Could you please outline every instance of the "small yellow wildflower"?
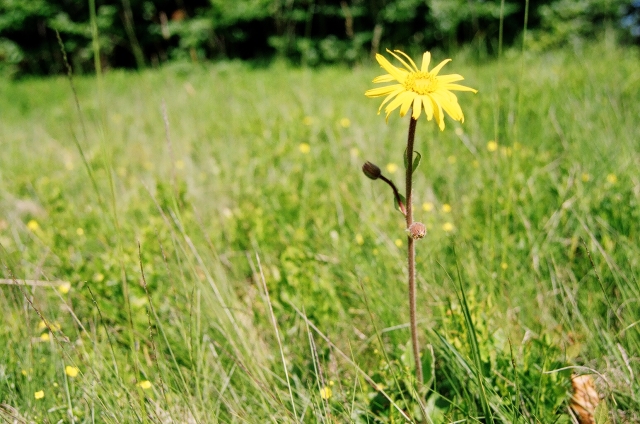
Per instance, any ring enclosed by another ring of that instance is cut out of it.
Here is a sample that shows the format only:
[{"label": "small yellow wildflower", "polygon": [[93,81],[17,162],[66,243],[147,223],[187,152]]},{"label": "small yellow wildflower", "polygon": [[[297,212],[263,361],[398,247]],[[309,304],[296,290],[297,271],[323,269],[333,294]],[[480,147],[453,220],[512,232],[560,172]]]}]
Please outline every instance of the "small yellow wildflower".
[{"label": "small yellow wildflower", "polygon": [[504,262],[502,262],[501,265],[500,265],[503,270],[506,270],[508,268],[508,264]]},{"label": "small yellow wildflower", "polygon": [[300,152],[304,154],[308,154],[310,151],[310,145],[307,143],[300,143],[299,148]]},{"label": "small yellow wildflower", "polygon": [[27,227],[32,231],[36,231],[40,229],[40,226],[38,222],[34,220],[30,220],[27,224]]},{"label": "small yellow wildflower", "polygon": [[96,273],[95,275],[94,273],[93,280],[95,282],[102,282],[104,280],[105,276],[101,273]]},{"label": "small yellow wildflower", "polygon": [[309,116],[305,116],[303,119],[303,124],[307,126],[309,126],[313,124],[314,120],[314,118]]},{"label": "small yellow wildflower", "polygon": [[39,390],[41,391],[36,391],[34,394],[34,398],[37,400],[43,399],[45,395],[43,390]]},{"label": "small yellow wildflower", "polygon": [[79,372],[79,368],[67,365],[65,368],[65,372],[69,377],[73,378],[77,377],[77,376]]},{"label": "small yellow wildflower", "polygon": [[426,202],[422,204],[422,207],[423,211],[427,212],[431,212],[434,208],[434,204],[430,202]]},{"label": "small yellow wildflower", "polygon": [[389,73],[373,79],[374,83],[398,82],[395,84],[369,90],[364,95],[372,98],[386,96],[379,109],[378,113],[387,102],[391,101],[385,108],[387,122],[390,115],[395,109],[400,108],[400,117],[405,116],[412,108],[412,118],[418,119],[424,109],[428,121],[434,118],[441,131],[445,129],[444,112],[457,121],[464,122],[464,117],[456,97],[451,91],[466,91],[477,92],[477,90],[453,83],[465,79],[460,75],[456,74],[446,75],[438,75],[440,71],[451,59],[444,60],[434,68],[429,70],[431,55],[428,51],[423,54],[420,70],[416,65],[414,61],[403,52],[398,50],[394,52],[386,50],[403,65],[404,69],[392,65],[384,56],[377,54],[376,59],[383,69]]},{"label": "small yellow wildflower", "polygon": [[323,387],[320,391],[321,398],[326,400],[331,398],[332,396],[332,391],[330,387]]},{"label": "small yellow wildflower", "polygon": [[149,389],[152,387],[152,383],[151,382],[147,380],[143,380],[137,384],[138,386],[145,390]]},{"label": "small yellow wildflower", "polygon": [[591,177],[590,174],[586,173],[584,173],[581,175],[581,179],[583,182],[587,182],[589,181]]},{"label": "small yellow wildflower", "polygon": [[386,169],[390,174],[394,174],[397,171],[398,167],[395,163],[390,163],[386,165]]},{"label": "small yellow wildflower", "polygon": [[175,163],[175,165],[176,169],[180,170],[184,169],[185,165],[185,162],[182,160],[177,160]]},{"label": "small yellow wildflower", "polygon": [[351,121],[347,118],[343,118],[340,120],[340,124],[343,128],[347,128],[351,126]]},{"label": "small yellow wildflower", "polygon": [[449,156],[448,156],[447,160],[449,164],[455,164],[457,160],[457,158],[455,156],[451,155]]},{"label": "small yellow wildflower", "polygon": [[612,173],[611,173],[607,175],[606,179],[610,184],[614,184],[617,183],[618,179],[616,175]]},{"label": "small yellow wildflower", "polygon": [[452,207],[448,204],[444,203],[442,207],[442,211],[445,213],[450,213],[452,211]]},{"label": "small yellow wildflower", "polygon": [[84,229],[79,227],[79,228],[76,229],[76,233],[79,237],[80,236],[84,235]]},{"label": "small yellow wildflower", "polygon": [[351,157],[356,158],[358,158],[360,154],[360,152],[358,148],[354,147],[350,149],[350,153]]},{"label": "small yellow wildflower", "polygon": [[489,152],[495,152],[498,148],[498,144],[496,141],[492,140],[490,140],[487,144],[487,146],[486,147]]},{"label": "small yellow wildflower", "polygon": [[397,247],[402,247],[403,243],[401,239],[396,239],[395,242],[394,242]]},{"label": "small yellow wildflower", "polygon": [[445,232],[449,232],[453,231],[454,227],[454,225],[450,222],[445,222],[447,223],[443,224],[442,228]]},{"label": "small yellow wildflower", "polygon": [[71,287],[71,285],[69,282],[65,282],[58,286],[58,291],[62,294],[66,294],[70,291]]},{"label": "small yellow wildflower", "polygon": [[50,340],[50,336],[48,332],[44,332],[46,333],[41,334],[40,339],[41,341],[46,342]]},{"label": "small yellow wildflower", "polygon": [[38,329],[41,330],[47,327],[47,323],[45,321],[41,320],[38,325]]},{"label": "small yellow wildflower", "polygon": [[358,233],[355,237],[355,240],[358,245],[363,245],[364,243],[364,239],[362,235]]},{"label": "small yellow wildflower", "polygon": [[21,372],[23,376],[27,376],[28,375],[28,371],[24,369],[22,370],[21,371]]},{"label": "small yellow wildflower", "polygon": [[329,386],[334,386],[334,384],[335,384],[333,380],[330,380],[329,382]]}]

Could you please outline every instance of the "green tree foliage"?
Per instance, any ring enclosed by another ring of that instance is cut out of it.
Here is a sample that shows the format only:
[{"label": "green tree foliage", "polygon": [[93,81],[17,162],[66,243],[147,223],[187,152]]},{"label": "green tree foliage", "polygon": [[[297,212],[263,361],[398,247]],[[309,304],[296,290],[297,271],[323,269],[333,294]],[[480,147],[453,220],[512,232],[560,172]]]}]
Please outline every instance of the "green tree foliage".
[{"label": "green tree foliage", "polygon": [[[503,38],[505,45],[517,42],[524,26],[525,7],[523,2],[512,0],[362,0],[195,0],[187,2],[180,0],[96,0],[96,12],[101,64],[105,67],[142,67],[174,60],[197,61],[221,57],[266,60],[279,56],[306,65],[341,62],[353,63],[387,47],[420,50],[437,46],[450,50],[461,44],[472,42],[480,47],[477,52],[497,53],[501,18],[503,22]],[[63,72],[65,68],[55,31],[59,33],[75,72],[89,72],[94,68],[89,2],[76,0],[0,0],[0,74],[47,74]],[[530,3],[529,24],[535,35],[536,45],[542,48],[569,41],[577,36],[590,35],[607,20],[617,26],[629,0],[545,0]]]}]

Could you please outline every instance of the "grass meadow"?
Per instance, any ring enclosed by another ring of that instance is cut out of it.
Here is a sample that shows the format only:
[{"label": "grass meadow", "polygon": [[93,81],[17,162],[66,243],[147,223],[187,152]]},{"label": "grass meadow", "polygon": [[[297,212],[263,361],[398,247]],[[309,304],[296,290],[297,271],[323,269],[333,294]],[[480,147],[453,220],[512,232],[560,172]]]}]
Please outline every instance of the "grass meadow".
[{"label": "grass meadow", "polygon": [[[406,232],[388,187],[365,178],[360,169],[365,159],[374,162],[401,188],[408,118],[376,116],[379,101],[363,96],[381,70],[377,66],[294,68],[278,63],[259,69],[242,63],[176,64],[137,73],[110,70],[100,77],[73,77],[77,99],[66,77],[0,82],[0,310],[0,417],[10,423],[197,423],[284,422],[573,423],[571,375],[591,374],[600,398],[595,423],[640,423],[640,112],[639,51],[601,41],[539,54],[508,50],[499,61],[479,62],[463,49],[442,72],[464,74],[465,84],[480,91],[458,95],[465,117],[464,125],[446,118],[445,132],[422,117],[417,125],[416,148],[424,156],[414,178],[415,219],[426,224],[428,235],[417,243],[418,317],[425,385],[418,388],[413,379],[406,280]],[[435,52],[435,63],[449,56]]]}]

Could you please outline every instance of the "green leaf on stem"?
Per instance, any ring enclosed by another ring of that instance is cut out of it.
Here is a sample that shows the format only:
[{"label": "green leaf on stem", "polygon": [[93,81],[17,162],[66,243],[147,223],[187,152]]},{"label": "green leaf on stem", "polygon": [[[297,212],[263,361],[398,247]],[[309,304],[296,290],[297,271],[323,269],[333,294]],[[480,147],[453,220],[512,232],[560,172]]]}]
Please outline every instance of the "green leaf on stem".
[{"label": "green leaf on stem", "polygon": [[402,203],[402,205],[399,204],[397,198],[394,194],[394,207],[396,210],[404,215],[406,215],[406,211],[405,207],[406,203],[406,199],[402,194],[398,194]]},{"label": "green leaf on stem", "polygon": [[[414,173],[418,167],[421,161],[421,155],[419,152],[415,151],[414,152],[417,156],[413,158],[412,165],[412,173]],[[406,148],[403,157],[405,169],[409,168],[408,167],[407,154]]]}]

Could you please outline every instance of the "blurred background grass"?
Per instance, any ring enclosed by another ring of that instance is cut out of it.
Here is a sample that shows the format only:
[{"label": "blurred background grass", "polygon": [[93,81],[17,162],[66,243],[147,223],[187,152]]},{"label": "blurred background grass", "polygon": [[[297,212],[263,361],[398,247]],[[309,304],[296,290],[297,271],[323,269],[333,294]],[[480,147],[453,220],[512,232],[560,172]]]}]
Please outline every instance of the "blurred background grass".
[{"label": "blurred background grass", "polygon": [[[470,329],[461,309],[460,288],[465,292],[482,358],[482,377],[496,422],[570,422],[570,374],[594,373],[610,422],[638,422],[640,409],[638,308],[639,206],[638,52],[608,38],[536,54],[508,50],[501,60],[479,63],[472,48],[460,50],[446,71],[461,74],[480,93],[459,95],[466,123],[448,122],[444,133],[423,118],[417,126],[417,148],[424,157],[415,177],[416,219],[427,224],[428,236],[417,244],[419,319],[428,386],[418,395],[410,380],[404,254],[406,239],[402,217],[394,211],[391,192],[361,175],[362,162],[371,160],[400,185],[407,119],[376,117],[377,102],[362,95],[381,71],[373,66],[298,68],[279,60],[264,69],[233,61],[213,64],[172,63],[158,70],[106,72],[100,85],[91,77],[74,78],[80,109],[79,113],[66,78],[1,80],[0,239],[3,266],[0,389],[3,418],[28,422],[315,422],[396,422],[404,415],[429,422],[484,421],[470,347]],[[275,335],[269,303],[280,331]],[[36,284],[34,280],[54,281],[50,287]]]}]

